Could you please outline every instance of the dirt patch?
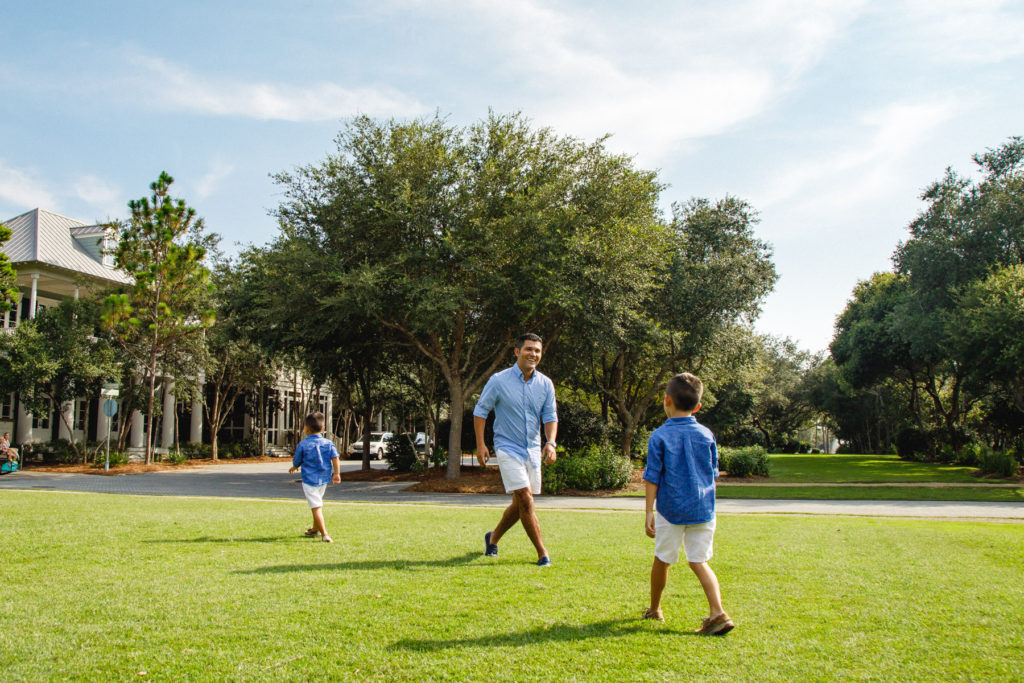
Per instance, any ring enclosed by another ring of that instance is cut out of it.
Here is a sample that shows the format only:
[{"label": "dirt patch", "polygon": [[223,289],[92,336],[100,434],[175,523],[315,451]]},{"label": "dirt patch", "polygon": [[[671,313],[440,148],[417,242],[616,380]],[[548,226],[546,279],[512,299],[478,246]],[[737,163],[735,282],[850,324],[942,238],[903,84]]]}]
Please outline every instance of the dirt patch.
[{"label": "dirt patch", "polygon": [[110,471],[105,471],[101,461],[98,466],[94,464],[64,464],[42,465],[29,463],[25,471],[85,474],[112,476],[127,474],[135,474],[151,472],[186,470],[209,466],[228,466],[238,464],[249,464],[270,462],[287,463],[288,458],[277,458],[266,456],[225,459],[214,461],[210,458],[187,460],[180,464],[157,462],[147,465],[143,463],[130,463],[123,465],[111,466]]}]

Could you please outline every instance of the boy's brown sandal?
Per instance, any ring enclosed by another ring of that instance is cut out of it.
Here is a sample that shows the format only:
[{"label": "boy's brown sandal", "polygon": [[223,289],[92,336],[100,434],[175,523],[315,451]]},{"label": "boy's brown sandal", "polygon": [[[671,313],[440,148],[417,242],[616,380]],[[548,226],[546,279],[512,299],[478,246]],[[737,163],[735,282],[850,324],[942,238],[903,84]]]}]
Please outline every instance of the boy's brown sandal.
[{"label": "boy's brown sandal", "polygon": [[319,531],[311,527],[304,532],[304,536],[309,537],[317,537],[320,533]]},{"label": "boy's brown sandal", "polygon": [[715,635],[719,636],[724,635],[734,628],[735,624],[724,612],[714,618],[710,617],[703,619],[701,628],[696,632],[700,635]]},{"label": "boy's brown sandal", "polygon": [[664,617],[660,611],[653,611],[649,608],[646,608],[642,615],[643,619],[648,619],[658,621],[664,621]]}]

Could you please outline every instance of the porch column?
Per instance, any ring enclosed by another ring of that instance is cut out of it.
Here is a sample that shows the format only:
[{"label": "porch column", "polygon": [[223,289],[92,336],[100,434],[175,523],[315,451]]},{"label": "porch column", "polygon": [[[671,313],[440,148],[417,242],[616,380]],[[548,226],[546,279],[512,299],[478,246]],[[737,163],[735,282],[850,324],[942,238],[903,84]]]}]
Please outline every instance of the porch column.
[{"label": "porch column", "polygon": [[17,423],[15,440],[19,445],[33,442],[32,415],[25,410],[24,405],[19,396],[16,415]]},{"label": "porch column", "polygon": [[284,427],[286,423],[285,420],[286,411],[290,410],[291,406],[291,399],[284,397],[284,392],[280,392],[282,399],[280,403],[282,407],[277,412],[277,436],[274,443],[276,445],[280,445],[282,437],[287,431]]},{"label": "porch column", "polygon": [[332,402],[332,396],[329,392],[326,397],[325,432],[333,435],[332,420],[333,409]]},{"label": "porch column", "polygon": [[176,403],[174,393],[174,382],[170,380],[165,380],[164,388],[161,438],[160,442],[163,448],[169,449],[173,446],[175,433],[176,411]]},{"label": "porch column", "polygon": [[78,301],[79,299],[79,287],[77,284],[74,289],[74,300]]},{"label": "porch column", "polygon": [[74,419],[74,401],[67,401],[61,407],[61,412],[64,418],[58,417],[58,438],[73,441],[73,436],[66,426],[65,421],[70,422]]},{"label": "porch column", "polygon": [[142,448],[145,443],[144,414],[139,410],[135,410],[132,415],[130,433],[130,447],[135,448]]},{"label": "porch column", "polygon": [[29,319],[33,319],[36,317],[37,299],[37,294],[39,274],[34,272],[31,276],[32,280],[29,309]]},{"label": "porch column", "polygon": [[197,399],[192,402],[190,428],[190,441],[194,443],[200,443],[202,439],[203,416],[202,403]]}]

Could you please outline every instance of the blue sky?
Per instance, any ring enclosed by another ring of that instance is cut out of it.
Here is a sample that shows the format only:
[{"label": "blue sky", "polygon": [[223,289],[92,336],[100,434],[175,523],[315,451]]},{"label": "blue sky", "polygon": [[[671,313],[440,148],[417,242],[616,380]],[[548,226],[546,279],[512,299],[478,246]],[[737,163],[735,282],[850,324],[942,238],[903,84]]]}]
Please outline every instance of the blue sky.
[{"label": "blue sky", "polygon": [[975,0],[645,2],[641,3],[453,0],[372,2],[52,2],[40,0],[0,6],[0,221],[38,206],[88,222],[125,217],[127,200],[142,196],[162,169],[176,177],[175,191],[197,209],[231,253],[238,243],[264,243],[277,232],[269,212],[281,198],[268,174],[317,161],[330,151],[344,120],[354,114],[406,118],[441,112],[459,124],[479,120],[489,109],[521,112],[558,132],[590,139],[611,132],[611,148],[635,155],[639,166],[661,170],[666,214],[672,201],[732,194],[748,200],[760,213],[759,236],[773,245],[780,280],[757,325],[815,351],[827,347],[835,320],[856,282],[883,268],[921,205],[918,194],[949,166],[971,174],[971,155],[1024,133],[1024,9],[1021,3]]}]

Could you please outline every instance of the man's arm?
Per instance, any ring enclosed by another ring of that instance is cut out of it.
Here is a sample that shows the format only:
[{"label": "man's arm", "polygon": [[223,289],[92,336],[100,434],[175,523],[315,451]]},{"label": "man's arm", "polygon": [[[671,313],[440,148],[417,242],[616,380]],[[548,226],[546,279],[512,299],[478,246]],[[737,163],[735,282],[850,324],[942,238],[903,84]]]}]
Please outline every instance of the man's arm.
[{"label": "man's arm", "polygon": [[486,417],[481,417],[474,415],[474,428],[476,444],[476,456],[481,467],[487,467],[487,462],[490,456],[489,451],[485,442],[485,435]]},{"label": "man's arm", "polygon": [[649,481],[645,481],[646,494],[645,505],[645,532],[650,538],[655,538],[655,517],[654,506],[658,489],[658,485]]},{"label": "man's arm", "polygon": [[557,455],[555,445],[558,426],[558,421],[544,423],[543,428],[545,436],[545,444],[542,450],[545,457],[545,463],[550,465],[557,460]]}]

